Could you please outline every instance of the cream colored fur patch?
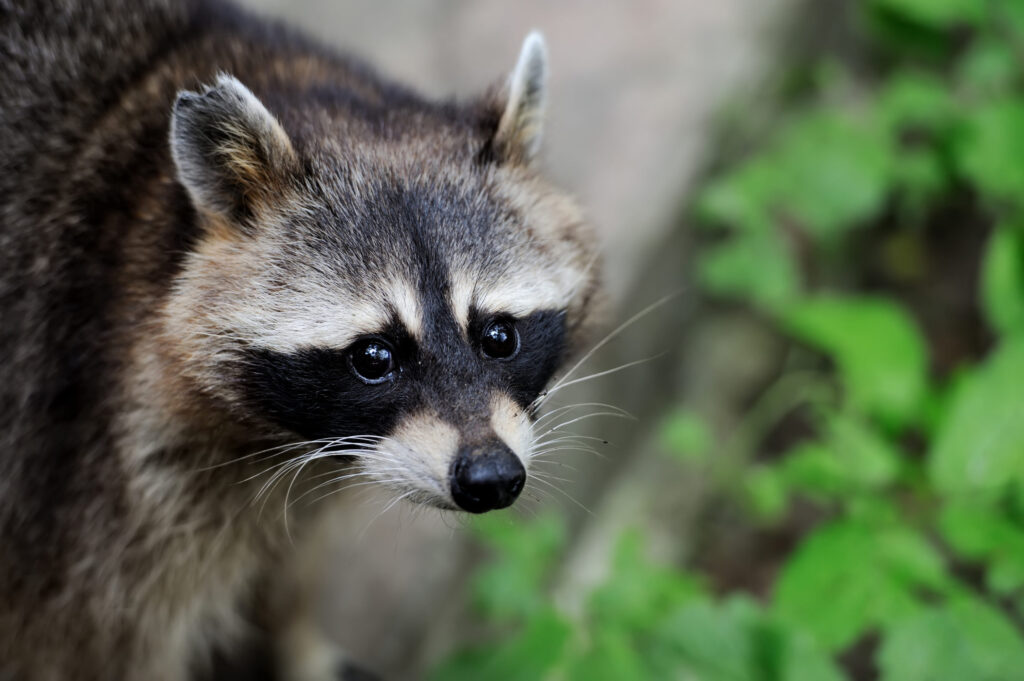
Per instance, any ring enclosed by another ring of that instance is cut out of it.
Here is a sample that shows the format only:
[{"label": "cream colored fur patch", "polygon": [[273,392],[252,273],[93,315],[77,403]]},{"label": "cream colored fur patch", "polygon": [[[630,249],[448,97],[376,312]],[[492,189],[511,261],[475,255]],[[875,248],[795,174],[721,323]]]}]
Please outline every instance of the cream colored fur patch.
[{"label": "cream colored fur patch", "polygon": [[449,468],[458,448],[460,438],[457,429],[430,412],[420,411],[406,416],[401,420],[389,439],[377,446],[375,454],[364,458],[362,462],[363,469],[374,478],[394,488],[427,496],[448,506],[452,503],[448,483]]},{"label": "cream colored fur patch", "polygon": [[[415,287],[403,278],[388,273],[364,282],[357,288],[347,286],[337,278],[313,268],[283,272],[266,263],[274,260],[255,257],[228,240],[208,239],[190,258],[190,267],[179,284],[179,293],[168,308],[169,317],[180,327],[205,327],[211,335],[223,335],[222,329],[230,329],[230,339],[282,353],[315,347],[344,349],[361,335],[381,331],[396,315],[412,335],[421,337],[424,321]],[[202,308],[203,320],[194,309],[194,301],[206,301]],[[278,246],[272,242],[263,248],[270,250]]]},{"label": "cream colored fur patch", "polygon": [[503,393],[495,393],[491,401],[490,424],[493,431],[519,458],[526,465],[527,463],[532,432],[529,418],[525,411],[509,397]]}]

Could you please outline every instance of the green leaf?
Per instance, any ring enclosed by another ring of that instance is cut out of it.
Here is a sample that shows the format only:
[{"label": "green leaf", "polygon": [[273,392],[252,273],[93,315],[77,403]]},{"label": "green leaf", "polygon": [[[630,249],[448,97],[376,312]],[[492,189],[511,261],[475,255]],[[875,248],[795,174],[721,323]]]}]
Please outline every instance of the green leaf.
[{"label": "green leaf", "polygon": [[942,509],[938,520],[939,528],[944,538],[961,557],[972,560],[987,558],[1005,539],[1008,521],[990,507],[963,501],[949,503]]},{"label": "green leaf", "polygon": [[553,610],[548,608],[537,613],[529,619],[525,629],[517,635],[494,647],[477,649],[455,655],[435,669],[430,678],[436,681],[477,681],[482,678],[491,681],[537,681],[545,678],[553,672],[564,656],[572,631],[570,624]]},{"label": "green leaf", "polygon": [[849,414],[834,414],[825,418],[824,433],[822,441],[801,443],[785,455],[779,468],[784,483],[802,491],[811,497],[820,499],[845,498],[855,494],[874,492],[896,480],[901,471],[900,453],[891,443],[864,421]]},{"label": "green leaf", "polygon": [[946,127],[955,117],[957,106],[953,100],[947,84],[937,77],[927,73],[901,70],[894,73],[884,84],[878,95],[876,110],[884,127],[889,130],[890,135],[896,135],[908,128],[923,128],[933,131]]},{"label": "green leaf", "polygon": [[650,669],[630,638],[620,633],[601,632],[587,649],[580,651],[566,666],[566,681],[643,681],[653,677]]},{"label": "green leaf", "polygon": [[982,267],[981,295],[983,305],[989,325],[995,330],[1005,334],[1024,330],[1024,230],[1008,225],[1003,225],[994,230],[990,238],[984,257]]},{"label": "green leaf", "polygon": [[892,168],[892,159],[888,141],[882,131],[864,121],[859,121],[838,112],[824,110],[807,115],[794,122],[780,138],[770,157],[779,185],[771,203],[776,213],[797,220],[797,225],[818,237],[833,237],[878,214],[884,205],[888,193]]},{"label": "green leaf", "polygon": [[969,179],[983,192],[996,199],[1018,201],[1024,194],[1024,165],[1021,161],[1024,156],[1024,99],[1005,99],[982,106],[966,119],[965,128],[955,147],[957,161],[964,175]]},{"label": "green leaf", "polygon": [[943,537],[960,556],[969,560],[989,562],[988,579],[990,588],[999,593],[1008,593],[1024,585],[1024,528],[1012,521],[996,503],[983,504],[973,497],[969,500],[959,500],[948,503],[943,509],[939,517],[938,524]]},{"label": "green leaf", "polygon": [[966,91],[988,97],[1005,94],[1013,89],[1014,82],[1020,73],[1020,63],[1009,41],[988,38],[976,41],[958,64],[956,78]]},{"label": "green leaf", "polygon": [[977,24],[985,18],[986,4],[980,0],[872,0],[875,7],[890,11],[923,26],[934,29],[946,29],[962,24]]},{"label": "green leaf", "polygon": [[[875,114],[894,148],[900,150],[894,155],[892,177],[900,204],[911,215],[920,216],[926,213],[931,204],[949,184],[949,173],[940,153],[941,143],[958,118],[959,104],[953,101],[948,86],[938,78],[928,73],[896,71],[884,84],[875,103]],[[911,244],[905,233],[902,239],[894,235],[896,243]]]},{"label": "green leaf", "polygon": [[625,532],[617,544],[608,579],[591,594],[589,608],[592,620],[600,627],[612,627],[634,632],[641,632],[647,630],[674,608],[695,598],[701,593],[700,586],[686,574],[670,568],[657,565],[649,561],[644,554],[643,537],[639,532]]},{"label": "green leaf", "polygon": [[707,224],[716,224],[728,226],[742,232],[766,234],[771,231],[771,218],[767,208],[777,190],[777,178],[770,164],[762,157],[756,157],[739,166],[731,172],[712,181],[700,192],[696,202],[698,216]]},{"label": "green leaf", "polygon": [[842,495],[849,490],[848,479],[842,462],[827,445],[820,442],[810,442],[797,445],[785,455],[780,469],[785,480],[790,486],[818,499],[828,499]]},{"label": "green leaf", "polygon": [[781,645],[780,658],[777,677],[778,681],[846,681],[845,676],[839,671],[829,655],[825,654],[819,647],[815,645],[811,638],[798,631],[789,631]]},{"label": "green leaf", "polygon": [[527,616],[545,604],[544,581],[564,544],[565,530],[563,521],[556,515],[543,515],[531,523],[522,522],[507,514],[489,514],[474,519],[473,527],[478,537],[498,553],[500,558],[480,568],[472,579],[472,591],[475,603],[480,610],[492,617],[499,619]]},{"label": "green leaf", "polygon": [[998,25],[1004,26],[1018,39],[1024,39],[1024,4],[1011,0],[1003,0],[995,4],[994,11],[994,18]]},{"label": "green leaf", "polygon": [[995,491],[1014,481],[1024,480],[1024,402],[1021,398],[1021,387],[1024,383],[1024,337],[1008,340],[972,374],[966,377],[953,398],[944,421],[939,425],[928,462],[931,479],[939,491],[949,494]]},{"label": "green leaf", "polygon": [[780,470],[774,467],[761,466],[752,469],[744,475],[744,490],[748,501],[754,513],[763,520],[770,521],[775,521],[781,518],[787,509],[789,499],[785,477]]},{"label": "green leaf", "polygon": [[879,527],[853,520],[835,522],[820,528],[809,536],[785,565],[777,582],[774,601],[775,611],[782,621],[811,633],[819,644],[831,650],[841,650],[868,630],[896,622],[914,613],[921,607],[917,593],[924,587],[936,590],[945,589],[948,583],[942,560],[928,543],[909,529],[900,527]]},{"label": "green leaf", "polygon": [[925,396],[919,425],[929,441],[934,441],[934,435],[944,424],[963,387],[968,383],[974,369],[972,366],[962,365],[955,368],[946,376],[944,381],[937,383]]},{"label": "green leaf", "polygon": [[743,596],[733,596],[720,602],[704,599],[687,604],[665,622],[659,630],[660,642],[674,654],[676,662],[665,667],[666,671],[645,678],[690,678],[708,681],[842,681],[842,677],[828,655],[805,634],[787,627],[771,618],[752,600]]},{"label": "green leaf", "polygon": [[947,186],[949,178],[946,169],[935,151],[928,149],[908,149],[900,155],[894,170],[894,180],[898,183],[901,193],[902,204],[918,214],[922,213],[928,208],[929,202],[936,199]]},{"label": "green leaf", "polygon": [[1019,592],[1024,583],[1024,563],[1017,558],[1013,559],[996,558],[989,567],[986,576],[986,583],[989,589],[994,593],[1006,596],[1012,596]]},{"label": "green leaf", "polygon": [[[714,181],[698,196],[698,214],[706,221],[728,225],[748,236],[757,236],[766,241],[778,241],[781,235],[774,234],[778,226],[801,229],[817,236],[834,236],[877,214],[883,206],[887,195],[892,163],[889,145],[882,130],[865,120],[858,120],[838,110],[821,109],[811,111],[794,120],[764,152],[745,163],[732,173]],[[756,246],[764,255],[764,242],[748,241]]]},{"label": "green leaf", "polygon": [[1001,613],[973,598],[959,596],[951,599],[945,608],[927,608],[914,616],[893,626],[883,641],[878,657],[882,681],[1006,681],[1024,678],[1024,643],[1015,627]]},{"label": "green leaf", "polygon": [[700,416],[691,410],[680,408],[672,413],[666,418],[661,430],[661,437],[666,447],[672,454],[685,461],[705,461],[710,453],[713,440],[711,432],[708,426]]},{"label": "green leaf", "polygon": [[836,414],[827,418],[827,442],[841,463],[847,478],[856,487],[864,489],[873,489],[882,487],[894,481],[900,472],[900,454],[893,444],[861,419],[856,418],[849,414]]},{"label": "green leaf", "polygon": [[736,235],[725,243],[705,251],[698,263],[697,277],[703,287],[713,293],[728,297],[742,297],[767,308],[773,308],[793,298],[799,289],[799,279],[792,257],[781,240],[765,235]]},{"label": "green leaf", "polygon": [[839,368],[849,407],[877,415],[897,424],[905,423],[913,418],[926,389],[926,353],[924,343],[916,327],[904,310],[888,299],[820,297],[786,306],[781,315],[782,326],[793,335],[831,355]]},{"label": "green leaf", "polygon": [[[711,681],[761,681],[762,675],[757,667],[757,650],[753,633],[761,617],[755,604],[747,598],[734,597],[719,605],[706,599],[685,605],[663,625],[660,634],[681,660],[680,669],[689,671],[693,678]],[[674,675],[680,678],[690,678],[684,673]]]}]

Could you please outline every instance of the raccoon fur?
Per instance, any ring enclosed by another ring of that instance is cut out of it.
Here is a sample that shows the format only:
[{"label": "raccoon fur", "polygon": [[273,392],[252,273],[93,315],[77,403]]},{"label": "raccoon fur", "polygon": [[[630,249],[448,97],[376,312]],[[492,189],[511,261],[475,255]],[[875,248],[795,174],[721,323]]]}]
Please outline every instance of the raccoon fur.
[{"label": "raccoon fur", "polygon": [[[341,481],[375,481],[404,501],[481,513],[513,504],[529,473],[536,405],[547,383],[588,334],[599,289],[594,236],[573,201],[540,177],[536,161],[545,99],[546,51],[539,34],[530,35],[509,78],[470,102],[433,102],[288,29],[213,0],[0,0],[0,502],[0,681],[180,681],[213,673],[213,661],[240,658],[260,634],[292,640],[272,606],[290,600],[272,587],[295,550],[285,536],[321,521]],[[281,679],[342,679],[342,660],[268,642],[255,644]],[[289,512],[260,514],[260,505]]]}]

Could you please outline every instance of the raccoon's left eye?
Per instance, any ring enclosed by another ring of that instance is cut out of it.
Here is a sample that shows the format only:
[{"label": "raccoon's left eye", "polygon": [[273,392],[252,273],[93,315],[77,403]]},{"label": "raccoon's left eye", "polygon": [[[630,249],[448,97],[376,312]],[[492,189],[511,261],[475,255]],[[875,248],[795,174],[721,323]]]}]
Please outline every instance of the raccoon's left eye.
[{"label": "raccoon's left eye", "polygon": [[509,320],[494,320],[486,327],[481,337],[481,348],[485,356],[495,359],[507,359],[515,355],[519,349],[520,342],[517,330],[513,322]]},{"label": "raccoon's left eye", "polygon": [[383,383],[393,372],[395,367],[394,355],[390,346],[384,341],[374,338],[367,338],[355,343],[349,352],[349,364],[354,374],[365,382],[371,384]]}]

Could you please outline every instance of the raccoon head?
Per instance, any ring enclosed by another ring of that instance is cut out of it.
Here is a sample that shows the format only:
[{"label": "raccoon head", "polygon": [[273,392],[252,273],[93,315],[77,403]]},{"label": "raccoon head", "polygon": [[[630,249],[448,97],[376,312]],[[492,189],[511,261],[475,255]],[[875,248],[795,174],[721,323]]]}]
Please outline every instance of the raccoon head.
[{"label": "raccoon head", "polygon": [[214,397],[241,421],[275,429],[284,436],[322,444],[321,453],[352,457],[365,473],[413,501],[478,513],[511,505],[523,488],[529,466],[535,405],[548,381],[585,336],[596,288],[595,241],[574,203],[541,179],[535,166],[545,99],[546,51],[539,34],[530,35],[508,83],[469,105],[429,104],[402,90],[341,92],[324,84],[297,93],[266,86],[261,99],[227,74],[201,92],[180,92],[173,109],[170,142],[177,173],[201,219],[203,236],[188,257],[166,309],[166,326],[173,331],[178,370],[202,394]]}]

